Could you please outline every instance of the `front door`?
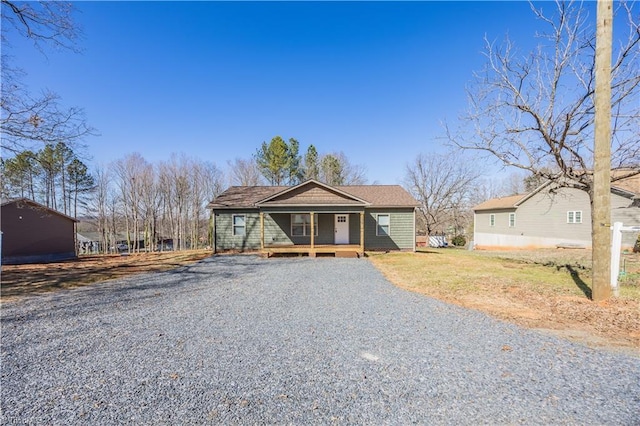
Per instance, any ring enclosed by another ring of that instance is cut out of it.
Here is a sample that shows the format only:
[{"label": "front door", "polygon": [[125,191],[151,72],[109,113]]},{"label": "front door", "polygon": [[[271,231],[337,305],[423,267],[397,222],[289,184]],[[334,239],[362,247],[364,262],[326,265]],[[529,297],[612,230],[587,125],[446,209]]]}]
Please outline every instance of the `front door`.
[{"label": "front door", "polygon": [[349,244],[349,214],[335,214],[335,244]]}]

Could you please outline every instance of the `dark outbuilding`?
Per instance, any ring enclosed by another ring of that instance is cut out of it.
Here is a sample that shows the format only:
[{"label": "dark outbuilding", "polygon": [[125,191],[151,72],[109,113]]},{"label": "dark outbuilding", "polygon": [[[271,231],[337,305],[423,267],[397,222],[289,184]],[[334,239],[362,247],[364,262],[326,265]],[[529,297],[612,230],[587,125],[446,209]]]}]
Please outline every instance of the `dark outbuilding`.
[{"label": "dark outbuilding", "polygon": [[2,245],[1,250],[2,264],[15,264],[49,262],[71,259],[76,258],[75,227],[77,220],[50,208],[28,199],[22,198],[1,203],[0,222],[2,234]]}]

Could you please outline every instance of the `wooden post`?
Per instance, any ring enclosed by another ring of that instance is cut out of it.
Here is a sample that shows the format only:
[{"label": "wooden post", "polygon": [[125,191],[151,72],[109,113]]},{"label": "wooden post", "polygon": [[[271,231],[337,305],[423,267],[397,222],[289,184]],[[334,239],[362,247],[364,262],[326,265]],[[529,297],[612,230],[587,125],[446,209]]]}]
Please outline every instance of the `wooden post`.
[{"label": "wooden post", "polygon": [[365,212],[363,211],[361,212],[360,213],[360,251],[361,255],[364,255],[365,246],[364,245],[364,238],[365,234],[364,230],[365,220]]},{"label": "wooden post", "polygon": [[310,212],[311,235],[310,236],[311,249],[312,253],[314,251],[315,237],[315,223],[314,212]]},{"label": "wooden post", "polygon": [[264,251],[264,212],[260,212],[260,238],[261,250]]},{"label": "wooden post", "polygon": [[611,259],[610,255],[611,245],[611,203],[610,199],[611,157],[611,69],[612,47],[612,0],[597,0],[597,14],[595,64],[594,137],[594,165],[592,209],[592,298],[595,302],[609,299],[611,292]]}]

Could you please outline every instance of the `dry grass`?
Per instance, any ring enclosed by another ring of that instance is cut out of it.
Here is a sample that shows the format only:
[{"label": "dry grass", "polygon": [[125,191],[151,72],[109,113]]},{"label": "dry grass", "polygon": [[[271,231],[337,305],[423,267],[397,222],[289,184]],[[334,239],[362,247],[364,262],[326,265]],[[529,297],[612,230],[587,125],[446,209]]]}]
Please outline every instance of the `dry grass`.
[{"label": "dry grass", "polygon": [[401,287],[445,301],[482,311],[494,316],[531,328],[550,330],[592,345],[626,349],[640,355],[640,287],[635,277],[640,276],[640,264],[638,255],[625,255],[632,268],[628,270],[620,290],[620,297],[603,303],[595,303],[590,300],[590,252],[583,250],[570,251],[554,250],[527,252],[473,252],[451,249],[434,250],[430,249],[415,253],[392,253],[380,255],[372,254],[370,259],[391,281]]},{"label": "dry grass", "polygon": [[3,302],[16,300],[25,295],[81,286],[134,274],[147,272],[164,271],[195,262],[212,255],[210,250],[195,250],[185,251],[123,255],[107,255],[83,256],[76,260],[55,263],[23,265],[2,265],[0,294]]}]

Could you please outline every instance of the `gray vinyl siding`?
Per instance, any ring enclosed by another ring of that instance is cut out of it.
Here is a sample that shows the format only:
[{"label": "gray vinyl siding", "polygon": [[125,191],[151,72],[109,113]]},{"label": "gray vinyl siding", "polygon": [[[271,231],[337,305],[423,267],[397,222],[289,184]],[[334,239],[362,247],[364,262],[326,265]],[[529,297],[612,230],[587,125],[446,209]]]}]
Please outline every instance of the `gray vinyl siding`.
[{"label": "gray vinyl siding", "polygon": [[[259,213],[254,210],[226,210],[223,212],[216,212],[214,217],[215,237],[215,246],[217,250],[238,250],[243,251],[260,249],[260,222]],[[237,214],[245,214],[245,236],[234,236],[232,226],[232,217]]]},{"label": "gray vinyl siding", "polygon": [[[370,250],[385,250],[414,249],[415,242],[414,208],[407,209],[367,209],[365,216],[365,249]],[[380,236],[376,235],[377,221],[377,214],[390,214],[390,236]]]},{"label": "gray vinyl siding", "polygon": [[[589,196],[586,192],[571,188],[565,188],[554,193],[546,191],[541,191],[522,204],[517,211],[518,220],[515,232],[518,235],[554,238],[563,238],[587,241],[591,241],[591,216]],[[567,223],[567,211],[582,211],[582,223]]]},{"label": "gray vinyl siding", "polygon": [[[477,213],[476,214],[475,232],[506,234],[511,234],[515,235],[517,231],[517,227],[519,223],[519,217],[516,213],[516,227],[512,228],[509,227],[509,213],[515,213],[516,209],[501,209],[497,210],[482,211]],[[490,225],[490,217],[493,213],[495,217],[494,227]]]},{"label": "gray vinyl siding", "polygon": [[[522,203],[517,209],[507,209],[480,211],[476,213],[475,222],[475,232],[479,233],[520,237],[542,238],[551,241],[565,240],[570,241],[583,241],[586,247],[591,245],[591,208],[588,194],[583,191],[571,188],[562,188],[553,193],[546,191],[541,191]],[[620,221],[631,226],[640,225],[640,209],[627,207],[632,203],[630,199],[611,193],[611,199],[612,213],[611,222]],[[567,223],[567,215],[569,211],[581,211],[582,223]],[[631,233],[623,234],[623,245],[630,245],[634,237]],[[509,227],[509,212],[516,212],[516,227]],[[490,226],[490,214],[495,214],[495,226]],[[634,212],[636,218],[634,223]]]},{"label": "gray vinyl siding", "polygon": [[[405,209],[367,209],[365,213],[365,250],[384,250],[413,249],[415,244],[414,229],[414,215],[412,207]],[[225,210],[215,212],[214,224],[215,228],[216,250],[222,251],[227,250],[260,250],[260,214],[255,210]],[[310,244],[310,236],[296,237],[291,236],[291,212],[272,212],[264,212],[264,225],[265,245]],[[334,244],[335,232],[334,233],[336,208],[324,208],[325,212],[319,207],[312,210],[318,214],[318,235],[314,238],[315,244]],[[349,244],[360,244],[360,213],[350,212],[349,217]],[[376,215],[380,214],[390,214],[390,236],[376,236]],[[246,231],[244,236],[233,236],[232,217],[236,214],[245,214]],[[301,208],[296,210],[301,213],[307,213],[310,209]]]}]

